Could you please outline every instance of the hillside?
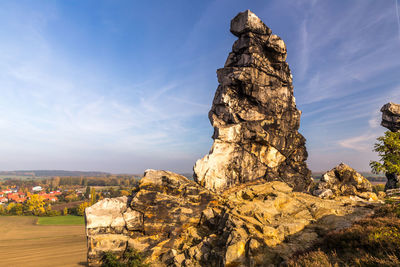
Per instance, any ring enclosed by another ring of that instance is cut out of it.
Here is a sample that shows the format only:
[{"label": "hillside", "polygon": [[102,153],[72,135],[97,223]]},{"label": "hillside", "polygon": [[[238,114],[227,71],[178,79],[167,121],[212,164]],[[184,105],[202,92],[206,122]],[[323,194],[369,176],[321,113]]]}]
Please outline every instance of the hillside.
[{"label": "hillside", "polygon": [[42,177],[63,176],[73,177],[86,176],[105,176],[111,174],[106,172],[92,171],[77,171],[55,170],[17,170],[15,171],[0,171],[0,176],[21,176]]}]

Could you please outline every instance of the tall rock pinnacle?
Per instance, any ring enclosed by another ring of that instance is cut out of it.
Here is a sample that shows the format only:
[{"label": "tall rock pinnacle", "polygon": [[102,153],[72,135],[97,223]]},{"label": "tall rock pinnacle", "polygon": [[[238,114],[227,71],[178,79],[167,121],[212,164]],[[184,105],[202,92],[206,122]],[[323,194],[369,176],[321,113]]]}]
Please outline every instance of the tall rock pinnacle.
[{"label": "tall rock pinnacle", "polygon": [[194,179],[200,184],[213,191],[220,192],[235,185],[258,179],[284,181],[295,189],[301,191],[307,189],[311,182],[311,173],[306,164],[307,154],[305,146],[305,138],[298,132],[301,112],[296,108],[295,99],[293,95],[292,75],[286,60],[286,47],[284,43],[277,35],[271,34],[271,30],[253,13],[248,10],[238,14],[231,22],[231,32],[239,38],[233,45],[232,51],[227,58],[224,68],[216,70],[219,84],[208,116],[214,129],[213,138],[214,142],[208,155],[197,161],[194,167]]}]

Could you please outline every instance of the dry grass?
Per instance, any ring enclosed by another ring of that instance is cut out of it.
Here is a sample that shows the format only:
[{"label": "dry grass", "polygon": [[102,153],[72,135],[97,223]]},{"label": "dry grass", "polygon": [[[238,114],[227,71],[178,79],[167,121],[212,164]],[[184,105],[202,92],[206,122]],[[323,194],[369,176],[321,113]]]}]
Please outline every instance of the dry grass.
[{"label": "dry grass", "polygon": [[357,222],[351,227],[347,229],[328,233],[325,237],[323,242],[314,245],[314,249],[300,253],[294,258],[287,262],[288,266],[359,266],[400,266],[400,204],[388,204],[375,210],[375,215]]},{"label": "dry grass", "polygon": [[84,266],[86,262],[86,244],[85,229],[83,225],[77,226],[62,226],[58,225],[50,226],[36,225],[37,218],[33,217],[19,216],[0,216],[1,233],[0,236],[0,266],[57,266]]}]

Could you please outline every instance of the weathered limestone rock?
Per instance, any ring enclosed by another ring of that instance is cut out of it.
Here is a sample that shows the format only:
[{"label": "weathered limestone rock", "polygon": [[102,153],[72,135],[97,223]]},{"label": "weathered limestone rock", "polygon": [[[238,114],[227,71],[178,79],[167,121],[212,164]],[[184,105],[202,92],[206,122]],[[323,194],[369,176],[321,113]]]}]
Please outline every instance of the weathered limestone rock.
[{"label": "weathered limestone rock", "polygon": [[346,164],[342,163],[337,166],[323,175],[317,187],[314,191],[313,194],[322,198],[330,198],[336,196],[357,196],[369,200],[377,200],[377,197],[375,193],[372,193],[372,186],[370,182],[360,174]]},{"label": "weathered limestone rock", "polygon": [[381,108],[382,116],[382,120],[381,125],[386,128],[393,132],[396,132],[400,131],[400,104],[395,104],[391,102],[386,104]]},{"label": "weathered limestone rock", "polygon": [[106,251],[111,251],[117,253],[122,253],[126,248],[126,244],[129,234],[123,214],[127,209],[127,205],[128,197],[120,197],[118,198],[108,199],[98,202],[85,210],[86,232],[88,239],[88,252],[87,256],[88,262],[94,266],[99,265],[101,256]]},{"label": "weathered limestone rock", "polygon": [[308,194],[295,192],[285,183],[278,181],[268,182],[254,181],[231,188],[218,195],[207,190],[182,176],[169,172],[148,170],[132,198],[104,199],[86,210],[88,245],[88,261],[90,266],[100,266],[102,253],[109,251],[120,256],[128,247],[143,252],[147,257],[146,262],[154,266],[259,266],[278,265],[296,252],[310,247],[327,231],[348,227],[354,220],[359,219],[371,213],[371,205],[362,203],[355,204],[358,200],[351,197],[339,197],[334,200],[321,199]]},{"label": "weathered limestone rock", "polygon": [[180,175],[166,171],[147,170],[136,191],[130,198],[124,197],[103,200],[85,210],[86,226],[86,231],[88,239],[88,262],[90,266],[99,266],[102,255],[106,251],[111,251],[120,256],[128,248],[144,252],[149,258],[158,261],[161,255],[173,248],[174,241],[185,228],[193,227],[199,223],[201,212],[208,206],[212,206],[211,202],[215,197],[206,189]]},{"label": "weathered limestone rock", "polygon": [[[223,248],[224,261],[222,266],[278,266],[298,251],[309,248],[319,240],[322,235],[328,231],[342,229],[350,226],[352,222],[371,213],[371,209],[365,204],[356,207],[350,197],[340,197],[335,200],[322,200],[310,195],[293,191],[287,184],[277,181],[260,184],[249,184],[232,188],[223,193],[225,210],[221,213],[213,212],[217,215],[213,218],[214,224],[202,220],[199,228],[207,226],[209,230],[219,237],[219,241],[214,243]],[[205,262],[200,262],[200,265],[205,266]]]},{"label": "weathered limestone rock", "polygon": [[295,99],[293,95],[292,76],[286,60],[286,47],[284,43],[278,36],[271,34],[271,30],[253,13],[248,10],[237,15],[231,22],[231,32],[239,38],[234,44],[223,69],[218,69],[217,74],[219,83],[209,115],[209,119],[214,128],[214,143],[208,155],[197,161],[194,167],[194,178],[201,185],[215,192],[221,192],[232,186],[258,179],[263,179],[268,181],[279,180],[287,183],[297,191],[306,190],[311,183],[310,172],[306,165],[307,153],[305,146],[305,138],[298,132],[301,112],[296,108]]}]

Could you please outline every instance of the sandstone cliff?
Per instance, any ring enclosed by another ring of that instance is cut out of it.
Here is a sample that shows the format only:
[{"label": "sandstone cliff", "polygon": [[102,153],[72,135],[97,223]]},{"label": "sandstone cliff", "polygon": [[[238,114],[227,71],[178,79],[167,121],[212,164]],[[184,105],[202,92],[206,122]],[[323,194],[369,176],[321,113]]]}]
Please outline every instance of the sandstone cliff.
[{"label": "sandstone cliff", "polygon": [[298,191],[306,190],[311,182],[310,172],[306,165],[307,153],[305,146],[305,138],[298,132],[301,112],[296,108],[295,99],[293,95],[292,75],[286,61],[286,47],[283,41],[276,35],[272,34],[270,29],[253,13],[248,10],[237,15],[231,22],[231,32],[239,38],[233,45],[232,51],[229,55],[224,67],[217,71],[219,85],[217,89],[209,116],[214,132],[213,136],[214,142],[208,155],[197,161],[194,167],[194,178],[201,185],[215,192],[221,192],[230,187],[253,180],[262,179],[267,181],[278,180],[285,182]]}]

